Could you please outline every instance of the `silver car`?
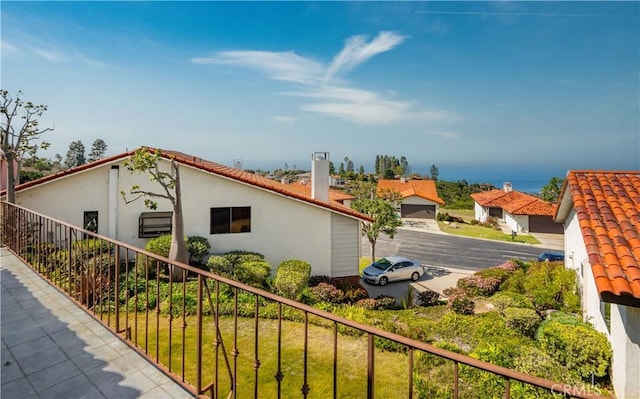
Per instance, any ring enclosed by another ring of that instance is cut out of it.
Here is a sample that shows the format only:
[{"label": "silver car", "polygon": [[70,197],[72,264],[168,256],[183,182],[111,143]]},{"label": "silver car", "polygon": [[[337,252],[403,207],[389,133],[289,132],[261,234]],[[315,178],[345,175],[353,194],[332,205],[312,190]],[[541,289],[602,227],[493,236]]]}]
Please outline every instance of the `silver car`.
[{"label": "silver car", "polygon": [[418,261],[401,257],[386,257],[381,259],[366,267],[363,271],[363,278],[366,282],[385,286],[388,282],[402,280],[408,280],[417,281],[425,272],[425,267],[421,265]]}]

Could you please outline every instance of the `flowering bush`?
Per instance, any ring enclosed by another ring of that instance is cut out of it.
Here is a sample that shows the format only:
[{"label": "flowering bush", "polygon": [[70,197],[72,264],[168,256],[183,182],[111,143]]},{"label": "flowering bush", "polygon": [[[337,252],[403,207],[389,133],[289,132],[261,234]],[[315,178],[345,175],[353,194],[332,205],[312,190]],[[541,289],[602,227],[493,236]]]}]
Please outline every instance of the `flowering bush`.
[{"label": "flowering bush", "polygon": [[440,295],[438,292],[432,290],[427,288],[423,291],[418,293],[417,297],[417,301],[419,305],[424,307],[437,305],[439,301]]},{"label": "flowering bush", "polygon": [[457,286],[466,292],[469,296],[490,296],[496,292],[502,282],[501,278],[497,277],[485,277],[478,275],[472,275],[458,280]]},{"label": "flowering bush", "polygon": [[367,299],[362,299],[358,301],[357,301],[355,305],[363,308],[369,310],[373,310],[377,308],[378,304],[378,303],[375,299],[371,298],[365,298]]},{"label": "flowering bush", "polygon": [[316,286],[311,288],[312,291],[317,301],[323,302],[327,302],[337,304],[342,302],[344,296],[344,292],[333,285],[325,283],[320,283]]},{"label": "flowering bush", "polygon": [[470,315],[474,314],[475,307],[475,303],[472,298],[469,297],[465,291],[459,288],[448,288],[443,291],[444,295],[448,297],[448,301],[447,305],[449,309],[458,314]]}]

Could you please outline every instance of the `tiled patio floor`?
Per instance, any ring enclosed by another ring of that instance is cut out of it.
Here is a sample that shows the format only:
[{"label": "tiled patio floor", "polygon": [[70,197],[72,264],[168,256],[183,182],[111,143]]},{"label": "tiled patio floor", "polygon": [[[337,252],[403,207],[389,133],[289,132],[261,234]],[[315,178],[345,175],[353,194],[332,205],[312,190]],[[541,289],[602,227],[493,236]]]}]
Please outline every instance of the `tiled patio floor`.
[{"label": "tiled patio floor", "polygon": [[50,285],[3,247],[0,251],[1,311],[0,321],[1,337],[1,398],[23,398],[97,398],[127,399],[132,398],[192,398],[193,396],[126,345],[116,336]]}]

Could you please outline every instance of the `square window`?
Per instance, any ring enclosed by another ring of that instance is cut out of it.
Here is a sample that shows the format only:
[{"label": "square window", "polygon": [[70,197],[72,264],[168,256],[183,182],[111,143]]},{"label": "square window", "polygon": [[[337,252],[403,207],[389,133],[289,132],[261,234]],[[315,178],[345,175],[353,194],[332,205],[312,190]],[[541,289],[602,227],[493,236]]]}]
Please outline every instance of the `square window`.
[{"label": "square window", "polygon": [[211,208],[210,219],[210,234],[246,233],[247,232],[251,232],[251,207],[220,207],[218,208]]}]

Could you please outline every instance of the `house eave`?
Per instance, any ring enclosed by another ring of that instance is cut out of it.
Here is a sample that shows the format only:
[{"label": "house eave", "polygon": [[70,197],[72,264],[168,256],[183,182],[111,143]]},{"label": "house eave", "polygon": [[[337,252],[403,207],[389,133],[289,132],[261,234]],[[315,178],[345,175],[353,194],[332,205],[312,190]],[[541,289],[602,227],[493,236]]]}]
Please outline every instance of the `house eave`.
[{"label": "house eave", "polygon": [[631,307],[640,308],[640,298],[637,298],[630,295],[616,295],[612,293],[608,292],[601,292],[600,295],[601,300],[604,302],[627,306]]}]

